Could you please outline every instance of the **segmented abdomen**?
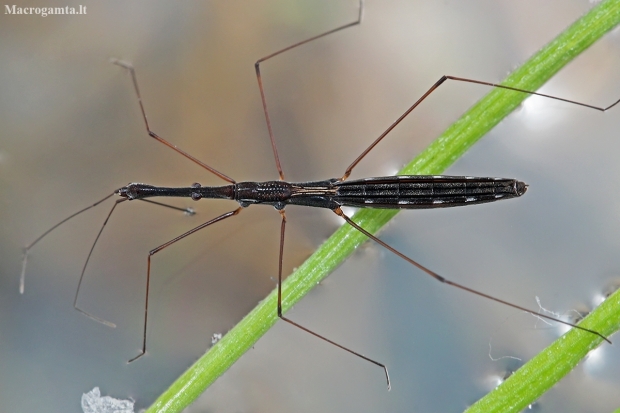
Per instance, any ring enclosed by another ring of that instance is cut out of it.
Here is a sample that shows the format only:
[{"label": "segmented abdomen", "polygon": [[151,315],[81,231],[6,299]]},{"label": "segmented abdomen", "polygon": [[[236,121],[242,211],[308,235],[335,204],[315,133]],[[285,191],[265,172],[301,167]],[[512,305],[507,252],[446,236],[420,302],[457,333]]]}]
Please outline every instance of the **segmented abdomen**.
[{"label": "segmented abdomen", "polygon": [[334,201],[344,206],[380,208],[402,208],[406,209],[450,207],[489,202],[521,196],[526,191],[526,185],[522,182],[513,179],[468,177],[460,176],[389,176],[339,182],[333,184],[337,189]]}]

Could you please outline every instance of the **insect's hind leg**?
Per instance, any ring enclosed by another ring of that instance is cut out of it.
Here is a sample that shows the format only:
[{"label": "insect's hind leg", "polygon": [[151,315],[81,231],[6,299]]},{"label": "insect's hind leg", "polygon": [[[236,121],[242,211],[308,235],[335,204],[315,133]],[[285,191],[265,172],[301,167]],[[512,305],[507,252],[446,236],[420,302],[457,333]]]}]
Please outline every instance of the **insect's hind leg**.
[{"label": "insect's hind leg", "polygon": [[424,272],[441,283],[449,285],[459,289],[499,303],[531,314],[538,317],[553,321],[594,334],[607,342],[611,344],[610,340],[598,332],[545,314],[528,309],[524,307],[495,297],[450,280],[440,275],[407,256],[373,235],[357,224],[339,208],[335,208],[333,212],[344,219],[350,225],[355,229],[386,249],[393,253]]},{"label": "insect's hind leg", "polygon": [[362,20],[364,7],[364,0],[359,0],[358,16],[356,20],[350,23],[338,27],[299,42],[277,51],[256,61],[255,68],[256,76],[261,97],[262,104],[271,144],[277,170],[278,170],[280,180],[284,180],[284,174],[281,165],[270,119],[267,106],[260,68],[260,64],[276,56],[310,42],[334,33],[360,24]]},{"label": "insect's hind leg", "polygon": [[286,220],[286,215],[283,209],[278,212],[280,212],[282,219],[281,223],[279,255],[278,278],[277,314],[280,319],[310,334],[335,346],[352,354],[362,359],[381,367],[384,371],[387,384],[388,392],[391,388],[391,384],[387,367],[383,364],[348,348],[329,339],[291,320],[283,315],[282,302],[282,280],[283,258]]},{"label": "insect's hind leg", "polygon": [[526,94],[538,96],[563,102],[602,112],[605,112],[620,103],[620,99],[607,106],[597,106],[577,101],[541,93],[504,85],[467,78],[458,77],[454,76],[444,75],[434,84],[412,105],[395,121],[377,138],[348,166],[340,180],[346,180],[360,161],[377,145],[401,122],[430,95],[448,80],[482,85],[500,89],[503,89]]}]

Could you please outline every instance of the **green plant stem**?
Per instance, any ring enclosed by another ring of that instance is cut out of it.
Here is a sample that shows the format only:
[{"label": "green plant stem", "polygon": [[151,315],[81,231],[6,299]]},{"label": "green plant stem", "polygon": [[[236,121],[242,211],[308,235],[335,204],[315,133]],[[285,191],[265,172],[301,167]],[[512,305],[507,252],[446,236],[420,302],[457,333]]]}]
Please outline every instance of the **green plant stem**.
[{"label": "green plant stem", "polygon": [[[521,412],[568,373],[593,349],[603,342],[601,338],[588,332],[576,329],[572,329],[521,367],[503,383],[468,409],[466,413],[515,412]],[[608,337],[620,328],[620,289],[607,299],[581,322],[580,326],[600,333]]]},{"label": "green plant stem", "polygon": [[[179,412],[193,401],[253,345],[278,319],[276,312],[277,294],[273,290],[267,297],[165,391],[146,412]],[[521,103],[528,95],[495,88],[453,124],[425,150],[399,173],[405,175],[430,174],[440,174],[468,149]],[[503,84],[527,90],[536,90],[565,65],[620,22],[620,0],[608,0],[599,4],[551,42],[505,80]],[[367,238],[348,225],[343,225],[283,283],[283,308],[285,312],[289,309],[350,255]],[[375,233],[399,211],[366,209],[356,213],[353,220],[371,233]]]}]

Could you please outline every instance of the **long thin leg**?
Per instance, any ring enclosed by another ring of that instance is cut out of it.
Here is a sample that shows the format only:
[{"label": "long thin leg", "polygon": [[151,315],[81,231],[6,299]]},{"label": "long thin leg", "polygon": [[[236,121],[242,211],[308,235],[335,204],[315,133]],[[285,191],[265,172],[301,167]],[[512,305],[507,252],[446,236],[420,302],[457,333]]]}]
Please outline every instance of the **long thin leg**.
[{"label": "long thin leg", "polygon": [[352,354],[376,365],[382,368],[384,371],[387,383],[388,391],[391,389],[391,384],[387,367],[383,364],[335,342],[289,319],[283,316],[282,305],[282,272],[283,262],[284,242],[285,236],[286,216],[284,210],[279,210],[282,218],[280,236],[279,264],[278,271],[278,291],[277,314],[280,319],[310,334],[331,344]]},{"label": "long thin leg", "polygon": [[616,101],[612,104],[606,107],[600,107],[576,101],[540,93],[498,84],[471,79],[452,76],[443,76],[430,88],[376,139],[349,165],[341,179],[346,180],[350,175],[352,171],[358,163],[402,121],[406,117],[425,99],[441,85],[447,80],[451,80],[477,84],[499,88],[548,98],[584,107],[602,112],[605,112],[620,103],[620,99]]},{"label": "long thin leg", "polygon": [[140,199],[140,201],[153,204],[156,205],[165,207],[183,212],[188,216],[192,216],[196,213],[194,209],[190,207],[186,208],[177,207],[177,206],[170,205],[156,201],[151,200],[147,199]]},{"label": "long thin leg", "polygon": [[184,151],[175,145],[162,138],[150,129],[144,107],[138,85],[135,70],[130,63],[114,58],[110,59],[111,63],[115,64],[124,68],[130,72],[142,114],[146,129],[149,135],[150,136],[168,147],[212,173],[222,179],[230,183],[236,183],[233,179],[213,168]]},{"label": "long thin leg", "polygon": [[145,295],[144,323],[142,348],[139,354],[135,357],[129,360],[128,363],[132,362],[143,356],[146,352],[147,323],[148,319],[149,288],[150,285],[151,257],[165,248],[210,225],[230,217],[238,214],[243,208],[240,207],[232,211],[223,214],[200,225],[149,251],[147,259],[147,275]]},{"label": "long thin leg", "polygon": [[[89,261],[97,243],[113,212],[118,204],[127,200],[127,199],[116,200],[100,229],[92,245],[82,270],[74,298],[73,306],[76,310],[95,321],[99,322],[107,326],[114,328],[117,326],[113,323],[109,322],[94,315],[80,308],[77,304],[78,299],[82,283]],[[149,200],[140,200],[142,201],[164,207],[182,211],[189,215],[194,215],[195,213],[192,208],[181,208],[163,203]],[[101,202],[111,196],[109,196],[98,202]],[[66,221],[66,219],[57,225],[57,226]]]},{"label": "long thin leg", "polygon": [[76,216],[98,205],[108,199],[114,195],[114,193],[112,193],[100,200],[91,205],[76,212],[59,222],[46,231],[27,246],[23,250],[22,267],[20,277],[20,284],[19,288],[20,294],[24,293],[25,278],[27,262],[30,249],[32,248],[42,239],[58,227],[70,220]]},{"label": "long thin leg", "polygon": [[357,19],[355,21],[320,34],[289,46],[273,53],[258,60],[255,64],[255,70],[259,88],[268,131],[277,169],[279,174],[280,180],[284,180],[284,176],[280,161],[269,115],[267,105],[260,69],[260,64],[265,61],[285,52],[328,35],[350,27],[358,25],[361,23],[363,15],[363,0],[359,0],[359,10]]},{"label": "long thin leg", "polygon": [[488,299],[543,318],[550,320],[591,333],[596,335],[611,344],[610,340],[601,334],[597,332],[544,314],[535,312],[524,307],[505,301],[470,288],[458,283],[449,280],[420,264],[389,245],[364,229],[351,220],[340,208],[332,210],[347,222],[351,226],[386,249],[413,265],[440,282],[460,289]]}]

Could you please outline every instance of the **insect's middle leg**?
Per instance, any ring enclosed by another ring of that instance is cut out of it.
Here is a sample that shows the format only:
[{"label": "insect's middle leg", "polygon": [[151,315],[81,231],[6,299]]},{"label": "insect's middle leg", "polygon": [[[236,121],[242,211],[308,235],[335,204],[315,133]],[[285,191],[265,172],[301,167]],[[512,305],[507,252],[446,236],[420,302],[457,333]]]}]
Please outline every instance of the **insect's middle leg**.
[{"label": "insect's middle leg", "polygon": [[280,180],[284,180],[284,175],[279,158],[277,147],[268,110],[267,105],[260,68],[260,64],[276,56],[295,48],[331,34],[360,24],[362,20],[364,7],[363,0],[360,0],[357,19],[350,23],[338,27],[312,37],[286,47],[260,59],[255,64],[255,70],[265,118],[274,157]]},{"label": "insect's middle leg", "polygon": [[279,257],[278,276],[278,290],[277,313],[278,317],[284,321],[316,337],[329,343],[354,355],[378,366],[384,370],[388,391],[391,389],[391,384],[387,367],[383,364],[346,347],[331,340],[291,320],[283,315],[282,304],[282,280],[283,258],[286,220],[286,215],[284,210],[279,210],[282,219],[281,223]]}]

